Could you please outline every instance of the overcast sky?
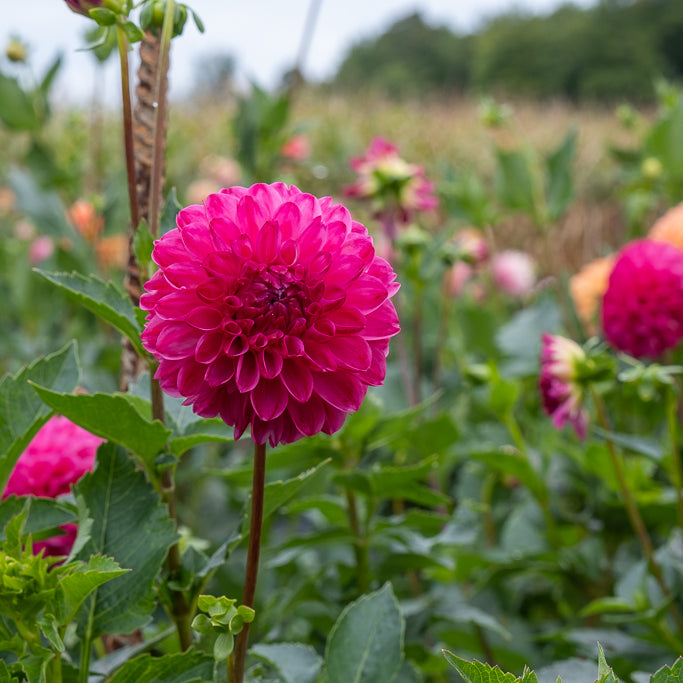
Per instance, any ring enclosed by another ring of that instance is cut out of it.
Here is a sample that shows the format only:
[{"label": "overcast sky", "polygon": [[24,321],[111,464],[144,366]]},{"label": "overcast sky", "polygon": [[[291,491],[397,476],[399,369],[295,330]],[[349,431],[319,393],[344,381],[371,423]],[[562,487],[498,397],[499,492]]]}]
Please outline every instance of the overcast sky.
[{"label": "overcast sky", "polygon": [[[204,58],[215,53],[231,54],[236,60],[238,77],[245,82],[249,78],[267,89],[277,84],[282,74],[295,63],[311,0],[191,0],[188,4],[199,14],[207,29],[202,36],[190,20],[182,37],[174,41],[172,54],[171,95],[187,91]],[[304,74],[310,80],[323,80],[334,74],[351,45],[365,38],[379,34],[396,20],[418,10],[429,23],[447,26],[458,33],[472,32],[488,17],[516,8],[535,13],[546,13],[563,4],[562,0],[320,0],[315,31],[304,64]],[[57,87],[58,93],[72,101],[84,100],[92,91],[94,75],[93,56],[77,50],[84,46],[83,33],[90,24],[90,20],[70,12],[62,0],[32,0],[28,2],[1,0],[3,5],[0,32],[3,50],[10,36],[17,35],[28,43],[39,73],[59,51],[64,55],[65,65]],[[104,76],[106,90],[115,93],[118,81],[113,64]],[[573,0],[573,4],[589,6],[596,0]]]}]

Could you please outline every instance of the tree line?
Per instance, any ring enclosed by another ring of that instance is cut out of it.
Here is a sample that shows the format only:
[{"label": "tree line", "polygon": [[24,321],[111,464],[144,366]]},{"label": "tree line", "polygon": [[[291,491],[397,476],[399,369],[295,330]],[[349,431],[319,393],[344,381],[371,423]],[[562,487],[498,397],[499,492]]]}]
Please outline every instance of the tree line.
[{"label": "tree line", "polygon": [[658,78],[679,79],[683,73],[683,3],[679,0],[603,0],[586,9],[567,3],[551,14],[538,16],[517,11],[493,18],[473,34],[458,34],[443,26],[431,26],[417,12],[395,22],[383,35],[355,44],[348,53],[332,82],[336,88],[354,90],[361,88],[377,89],[396,97],[422,97],[431,93],[452,94],[471,92],[487,92],[539,98],[562,97],[575,101],[628,99],[645,102],[654,97],[654,84]]}]

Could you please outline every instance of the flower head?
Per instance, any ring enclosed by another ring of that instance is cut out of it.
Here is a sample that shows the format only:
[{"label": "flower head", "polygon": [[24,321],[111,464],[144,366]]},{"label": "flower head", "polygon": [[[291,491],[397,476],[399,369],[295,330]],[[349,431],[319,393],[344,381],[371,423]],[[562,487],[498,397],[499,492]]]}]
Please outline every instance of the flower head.
[{"label": "flower head", "polygon": [[530,294],[536,282],[535,263],[532,257],[525,252],[514,250],[504,250],[493,256],[491,263],[491,274],[496,285],[504,292],[514,297],[523,298]]},{"label": "flower head", "polygon": [[103,0],[65,0],[70,9],[75,12],[89,17],[89,10],[101,6]]},{"label": "flower head", "polygon": [[583,439],[586,435],[588,420],[588,415],[583,406],[583,388],[578,380],[580,364],[587,359],[584,350],[574,341],[563,337],[549,334],[542,334],[541,367],[539,378],[539,386],[544,412],[552,418],[553,425],[558,429],[563,428],[566,423],[570,423],[579,437]]},{"label": "flower head", "polygon": [[651,228],[647,236],[651,240],[668,243],[682,250],[683,250],[683,203],[681,203],[670,209],[655,222]]},{"label": "flower head", "polygon": [[[4,498],[10,495],[32,495],[37,497],[54,498],[69,493],[71,485],[77,482],[85,473],[93,468],[96,452],[103,439],[95,436],[61,416],[54,416],[40,429],[18,460],[10,476],[2,496]],[[45,547],[47,555],[68,555],[76,535],[76,524],[70,524],[62,527],[67,534],[32,544],[36,553]]]},{"label": "flower head", "polygon": [[455,248],[457,257],[461,260],[473,265],[478,265],[486,261],[489,256],[489,249],[487,241],[481,231],[473,227],[467,227],[460,230],[453,238],[453,245]]},{"label": "flower head", "polygon": [[602,325],[606,338],[612,346],[637,358],[658,358],[664,351],[676,347],[683,336],[683,252],[669,244],[646,239],[641,239],[630,243],[619,252],[603,299],[602,312]]},{"label": "flower head", "polygon": [[390,265],[377,256],[366,228],[352,219],[348,211],[328,197],[320,199],[280,183],[229,188],[208,196],[203,205],[191,205],[178,213],[177,227],[155,243],[153,258],[160,268],[146,285],[140,306],[148,312],[142,343],[160,362],[156,375],[167,394],[184,397],[196,413],[205,417],[221,416],[239,438],[249,425],[255,443],[287,443],[322,431],[331,434],[341,427],[347,414],[358,409],[369,386],[383,383],[390,337],[399,332],[398,318],[390,298],[399,288]]},{"label": "flower head", "polygon": [[607,288],[610,273],[614,265],[615,256],[612,255],[596,259],[586,264],[569,279],[569,289],[577,315],[585,329],[591,334],[595,329],[596,319],[602,299]]},{"label": "flower head", "polygon": [[349,165],[359,175],[356,181],[344,189],[345,195],[374,200],[379,212],[395,205],[399,209],[401,221],[407,222],[413,213],[437,208],[438,202],[433,183],[427,179],[421,166],[408,163],[400,157],[397,146],[380,137],[373,139],[365,155],[351,160]]}]

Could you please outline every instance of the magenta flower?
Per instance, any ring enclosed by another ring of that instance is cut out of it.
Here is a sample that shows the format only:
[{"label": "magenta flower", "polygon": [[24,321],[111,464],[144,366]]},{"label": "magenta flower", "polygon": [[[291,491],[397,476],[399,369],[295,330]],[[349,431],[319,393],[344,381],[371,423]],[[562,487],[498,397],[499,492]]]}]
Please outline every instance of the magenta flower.
[{"label": "magenta flower", "polygon": [[89,17],[89,10],[102,5],[102,0],[65,0],[66,3],[72,11]]},{"label": "magenta flower", "polygon": [[683,336],[683,252],[670,244],[646,239],[640,239],[630,243],[620,251],[612,270],[602,304],[602,323],[605,336],[612,346],[637,358],[658,358],[667,350],[676,347]]},{"label": "magenta flower", "polygon": [[583,389],[578,380],[580,364],[586,359],[585,352],[577,343],[569,339],[554,335],[542,334],[541,366],[539,380],[539,386],[544,412],[550,416],[555,427],[561,429],[569,422],[579,437],[584,439],[587,431],[588,415],[583,406]]},{"label": "magenta flower", "polygon": [[390,337],[400,332],[397,315],[390,298],[399,288],[390,265],[376,255],[366,228],[352,219],[348,211],[329,197],[319,199],[281,183],[229,188],[208,196],[203,205],[191,205],[178,213],[177,227],[155,243],[153,258],[160,268],[146,285],[140,306],[148,312],[142,343],[161,363],[155,375],[167,394],[184,397],[196,413],[205,417],[221,416],[239,438],[249,425],[255,443],[288,443],[321,431],[330,434],[342,427],[346,414],[358,410],[369,386],[383,383]]},{"label": "magenta flower", "polygon": [[525,252],[514,250],[505,250],[495,255],[491,262],[491,273],[494,282],[502,291],[511,296],[521,298],[528,296],[532,291],[536,282],[535,263],[532,257]]},{"label": "magenta flower", "polygon": [[[69,493],[72,484],[76,483],[84,474],[93,468],[96,452],[103,439],[93,435],[62,416],[54,416],[40,429],[18,460],[10,476],[2,496],[4,498],[10,495],[32,495],[37,497],[54,498]],[[67,534],[34,543],[33,548],[36,553],[44,548],[47,555],[68,555],[76,536],[76,524],[68,524],[61,527]]]},{"label": "magenta flower", "polygon": [[407,222],[413,213],[432,210],[437,207],[438,201],[433,183],[426,178],[422,166],[408,163],[400,157],[397,146],[380,137],[373,139],[365,155],[351,160],[349,165],[359,175],[356,181],[343,189],[347,196],[374,200],[378,214],[389,208],[397,208],[401,222]]}]

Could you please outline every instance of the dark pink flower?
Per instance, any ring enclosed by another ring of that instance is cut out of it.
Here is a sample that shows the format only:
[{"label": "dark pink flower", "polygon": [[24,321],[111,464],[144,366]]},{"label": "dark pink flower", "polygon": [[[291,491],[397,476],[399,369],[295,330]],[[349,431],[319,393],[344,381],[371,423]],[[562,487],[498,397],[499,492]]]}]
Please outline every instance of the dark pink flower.
[{"label": "dark pink flower", "polygon": [[602,323],[605,336],[612,346],[637,358],[658,358],[664,352],[677,346],[683,336],[683,252],[670,244],[642,238],[631,243],[620,251],[612,270],[602,304]]},{"label": "dark pink flower", "polygon": [[102,5],[102,0],[65,0],[66,3],[72,11],[89,17],[89,10]]},{"label": "dark pink flower", "polygon": [[588,420],[588,415],[583,406],[584,391],[578,380],[580,373],[580,365],[586,358],[585,351],[575,342],[561,336],[542,334],[541,366],[539,380],[539,386],[544,412],[550,416],[555,427],[561,429],[568,422],[573,426],[578,436],[583,439],[586,435]]},{"label": "dark pink flower", "polygon": [[377,256],[365,226],[353,220],[346,208],[327,197],[320,199],[280,183],[229,188],[208,196],[203,205],[191,205],[178,213],[177,227],[155,243],[153,258],[160,268],[146,285],[140,306],[149,313],[142,343],[160,362],[156,375],[167,394],[184,397],[196,413],[205,417],[221,416],[239,438],[249,425],[255,443],[288,443],[321,431],[330,434],[342,427],[346,414],[358,410],[369,386],[383,383],[390,337],[399,332],[398,318],[390,298],[399,288],[390,265]]},{"label": "dark pink flower", "polygon": [[397,147],[383,138],[377,137],[372,140],[369,148],[364,156],[352,159],[349,164],[358,176],[356,181],[344,188],[345,195],[349,196],[373,200],[379,213],[394,204],[400,210],[402,222],[407,222],[411,215],[416,212],[432,210],[438,206],[438,201],[433,183],[426,178],[422,166],[408,163],[400,157]]},{"label": "dark pink flower", "polygon": [[[54,498],[69,493],[72,484],[76,483],[85,473],[93,468],[96,452],[103,439],[95,436],[61,416],[54,416],[40,429],[18,460],[10,476],[2,498],[12,495],[32,495],[37,497]],[[38,552],[45,547],[47,555],[68,555],[76,536],[76,524],[68,524],[61,528],[67,534],[32,544],[34,551]]]}]

